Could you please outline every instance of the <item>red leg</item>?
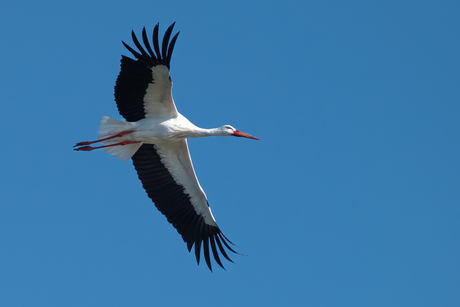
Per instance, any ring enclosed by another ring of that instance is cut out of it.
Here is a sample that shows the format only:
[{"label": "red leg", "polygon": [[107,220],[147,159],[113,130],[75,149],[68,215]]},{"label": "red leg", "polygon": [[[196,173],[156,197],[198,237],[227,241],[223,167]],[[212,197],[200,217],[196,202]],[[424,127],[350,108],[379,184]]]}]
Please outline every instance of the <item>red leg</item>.
[{"label": "red leg", "polygon": [[109,145],[94,147],[89,146],[85,146],[77,148],[74,148],[75,151],[90,151],[96,149],[108,147],[117,146],[129,145],[130,144],[139,143],[139,141],[124,141],[122,142]]},{"label": "red leg", "polygon": [[99,139],[95,141],[88,141],[76,143],[73,147],[84,146],[84,145],[88,145],[99,142],[114,138],[119,137],[121,137],[127,134],[134,132],[134,130],[130,130],[128,131],[124,131],[117,134],[116,135],[101,139]]}]

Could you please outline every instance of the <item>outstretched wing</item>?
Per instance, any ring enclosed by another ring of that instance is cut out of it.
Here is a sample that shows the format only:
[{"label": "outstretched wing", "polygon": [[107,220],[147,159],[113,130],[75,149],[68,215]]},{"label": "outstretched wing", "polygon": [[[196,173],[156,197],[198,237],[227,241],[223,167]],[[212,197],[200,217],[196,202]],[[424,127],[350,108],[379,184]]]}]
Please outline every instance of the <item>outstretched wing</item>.
[{"label": "outstretched wing", "polygon": [[169,72],[171,56],[179,33],[176,33],[170,42],[170,38],[175,22],[166,31],[162,42],[161,51],[160,50],[159,39],[158,35],[159,25],[155,26],[152,37],[153,49],[149,42],[145,28],[142,30],[142,39],[145,49],[138,40],[133,31],[132,38],[138,52],[123,42],[123,44],[134,56],[136,60],[123,56],[121,60],[121,70],[116,82],[115,89],[115,98],[119,112],[127,121],[134,122],[146,117],[174,117],[178,114],[171,94],[172,84]]},{"label": "outstretched wing", "polygon": [[196,177],[190,157],[186,140],[156,145],[143,144],[132,158],[134,166],[143,185],[148,195],[152,200],[157,208],[165,215],[170,223],[175,227],[186,243],[189,251],[195,246],[195,254],[199,265],[201,247],[202,245],[205,260],[211,272],[210,247],[215,260],[223,269],[224,267],[219,257],[218,249],[225,258],[232,262],[225,251],[224,246],[232,252],[236,253],[229,245],[230,241],[225,237],[217,225],[209,207],[206,196],[201,187]]}]

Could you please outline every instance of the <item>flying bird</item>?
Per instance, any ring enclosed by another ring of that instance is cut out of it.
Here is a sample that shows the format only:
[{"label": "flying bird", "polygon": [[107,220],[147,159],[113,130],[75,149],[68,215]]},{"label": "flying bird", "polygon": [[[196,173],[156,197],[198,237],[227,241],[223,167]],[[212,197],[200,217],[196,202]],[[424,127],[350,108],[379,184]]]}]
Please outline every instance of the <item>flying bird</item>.
[{"label": "flying bird", "polygon": [[[189,252],[194,248],[197,262],[199,265],[201,247],[207,265],[212,272],[210,256],[211,252],[218,265],[225,269],[220,259],[218,250],[228,261],[232,262],[225,249],[237,254],[230,246],[231,243],[219,228],[209,206],[207,198],[196,177],[188,149],[187,138],[214,136],[235,136],[258,140],[257,138],[227,125],[218,128],[208,129],[199,128],[178,112],[172,97],[172,82],[170,76],[170,63],[172,54],[179,32],[170,39],[175,22],[165,32],[160,48],[158,23],[154,28],[152,38],[153,49],[148,39],[145,27],[142,32],[143,47],[133,31],[132,38],[137,51],[122,41],[125,47],[131,52],[135,59],[122,55],[120,72],[115,84],[115,99],[119,112],[126,121],[119,120],[103,116],[96,141],[80,142],[73,146],[75,151],[90,151],[101,147],[108,153],[123,161],[131,159],[145,190],[157,208],[177,230],[186,244]],[[100,141],[101,146],[89,146]]]}]

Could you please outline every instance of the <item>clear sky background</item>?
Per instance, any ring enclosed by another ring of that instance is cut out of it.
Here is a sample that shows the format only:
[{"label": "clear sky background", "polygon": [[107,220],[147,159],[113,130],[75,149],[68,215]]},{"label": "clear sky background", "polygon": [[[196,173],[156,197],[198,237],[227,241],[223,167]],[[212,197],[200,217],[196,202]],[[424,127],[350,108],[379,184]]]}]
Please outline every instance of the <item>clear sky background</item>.
[{"label": "clear sky background", "polygon": [[[38,1],[3,0],[0,5],[1,176],[0,235],[0,306],[432,306],[460,306],[460,126],[460,2],[456,0],[419,1]],[[131,44],[130,30],[140,33],[144,25],[150,33],[159,21],[161,35],[174,20],[180,33],[172,59],[173,94],[179,111],[199,126],[209,128],[228,124],[260,138],[260,142],[238,138],[198,138],[189,142],[195,169],[221,229],[245,256],[234,256],[235,264],[226,262],[226,272],[215,265],[212,274],[203,263],[198,266],[179,235],[147,198],[131,162],[122,162],[101,152],[72,152],[73,143],[94,139],[102,115],[119,118],[112,92],[122,54],[129,55],[120,40]]]}]

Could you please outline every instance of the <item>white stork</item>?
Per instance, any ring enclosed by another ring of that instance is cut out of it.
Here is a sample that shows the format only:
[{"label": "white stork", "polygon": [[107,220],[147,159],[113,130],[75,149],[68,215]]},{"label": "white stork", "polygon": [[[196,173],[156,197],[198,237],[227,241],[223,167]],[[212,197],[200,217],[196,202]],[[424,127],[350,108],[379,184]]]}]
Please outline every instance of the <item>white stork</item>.
[{"label": "white stork", "polygon": [[[85,151],[102,148],[108,153],[124,161],[131,159],[145,190],[158,209],[177,230],[187,244],[189,253],[194,245],[197,263],[199,264],[201,247],[208,267],[212,271],[210,256],[210,246],[215,260],[223,269],[224,267],[219,257],[218,249],[225,258],[232,262],[224,248],[236,253],[229,245],[229,241],[220,230],[212,214],[205,194],[196,177],[188,149],[187,138],[211,136],[231,136],[244,137],[258,140],[258,138],[242,132],[228,125],[212,129],[203,129],[194,125],[177,111],[172,96],[172,84],[169,72],[171,56],[179,32],[169,41],[175,22],[166,30],[160,51],[157,23],[153,32],[153,50],[148,40],[145,28],[141,31],[145,50],[132,31],[132,39],[139,52],[122,42],[137,60],[122,55],[120,73],[116,81],[115,90],[115,98],[119,112],[127,121],[122,121],[103,116],[98,133],[98,140],[90,142],[79,142],[74,146],[74,150]],[[102,146],[94,147],[88,145],[101,141]]]}]

